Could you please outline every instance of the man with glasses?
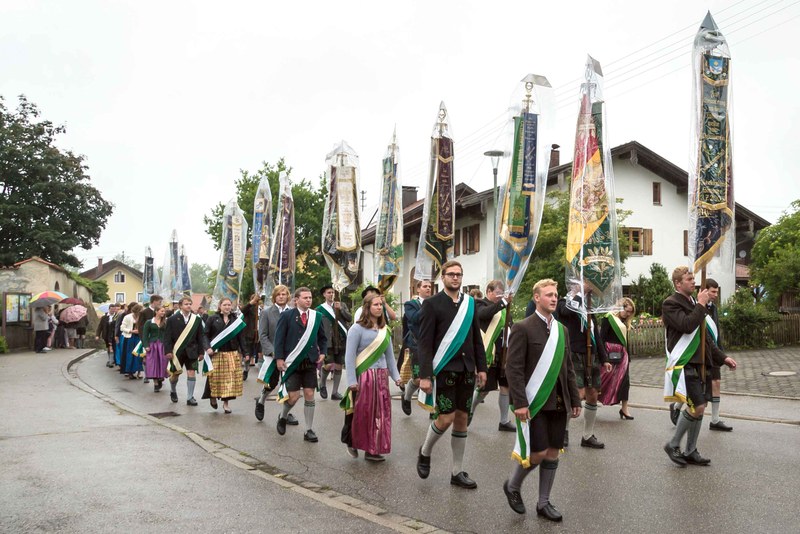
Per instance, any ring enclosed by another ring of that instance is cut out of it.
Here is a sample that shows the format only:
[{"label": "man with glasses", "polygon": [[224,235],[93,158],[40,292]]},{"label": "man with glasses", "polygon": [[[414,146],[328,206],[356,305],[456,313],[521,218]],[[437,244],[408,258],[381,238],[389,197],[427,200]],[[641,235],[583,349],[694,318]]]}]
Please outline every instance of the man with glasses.
[{"label": "man with glasses", "polygon": [[450,484],[464,488],[475,489],[477,485],[462,468],[467,432],[468,415],[471,411],[472,395],[476,385],[482,388],[486,381],[487,366],[480,329],[473,299],[460,291],[463,275],[462,264],[451,260],[443,264],[441,268],[444,290],[422,302],[418,348],[420,390],[425,394],[419,403],[429,409],[434,409],[437,416],[431,423],[424,442],[418,452],[417,473],[423,479],[429,477],[431,453],[434,445],[452,425],[451,439],[452,461]]}]

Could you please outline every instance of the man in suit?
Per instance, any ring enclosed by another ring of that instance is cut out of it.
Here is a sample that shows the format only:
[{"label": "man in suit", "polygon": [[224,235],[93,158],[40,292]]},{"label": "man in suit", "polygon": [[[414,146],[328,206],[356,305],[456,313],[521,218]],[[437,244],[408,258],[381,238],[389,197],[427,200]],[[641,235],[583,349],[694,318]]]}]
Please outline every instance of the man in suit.
[{"label": "man in suit", "polygon": [[[408,350],[412,368],[412,379],[405,385],[405,389],[401,404],[403,412],[407,415],[411,415],[412,409],[411,400],[419,385],[418,343],[420,327],[421,308],[424,300],[430,297],[432,292],[432,283],[427,280],[417,280],[415,284],[416,296],[404,303],[404,313],[403,318],[407,330],[402,343]],[[397,364],[402,368],[402,363]]]},{"label": "man in suit", "polygon": [[[711,335],[706,335],[704,355],[698,342],[695,352],[678,359],[672,352],[677,347],[689,347],[692,339],[696,336],[701,336],[701,328],[706,328],[707,305],[710,299],[709,290],[704,288],[699,291],[696,300],[692,297],[695,287],[694,274],[685,266],[679,266],[672,272],[672,280],[676,291],[662,303],[662,317],[666,331],[666,346],[668,357],[668,372],[682,373],[685,385],[685,393],[676,389],[672,395],[665,394],[668,400],[685,397],[687,407],[679,417],[673,438],[663,447],[670,460],[684,468],[687,464],[698,465],[708,465],[710,460],[701,456],[696,447],[706,405],[711,396],[712,366],[726,365],[732,369],[736,368],[736,361],[726,356],[714,342]],[[687,435],[686,449],[681,454],[680,445],[684,435]]]},{"label": "man in suit", "polygon": [[[203,359],[203,352],[213,354],[200,319],[197,315],[193,314],[191,310],[192,301],[190,297],[182,297],[179,302],[179,309],[168,318],[166,324],[164,344],[165,357],[168,361],[172,359],[174,350],[181,367],[185,367],[187,371],[187,406],[197,406],[197,402],[193,396],[196,380],[196,372],[198,368],[198,361]],[[171,374],[169,379],[171,390],[170,397],[173,402],[178,402],[178,396],[176,390],[179,374]],[[181,340],[184,330],[188,334]],[[176,343],[182,341],[180,345]]]},{"label": "man in suit", "polygon": [[352,316],[347,306],[340,301],[335,300],[336,293],[332,285],[326,285],[319,291],[325,302],[316,308],[320,313],[322,324],[328,343],[325,362],[320,369],[320,396],[325,400],[328,396],[326,384],[329,373],[333,373],[333,380],[331,400],[339,401],[343,397],[338,393],[346,349],[347,336],[346,331],[349,327]]},{"label": "man in suit", "polygon": [[311,290],[305,286],[295,290],[295,300],[296,308],[290,308],[281,313],[275,330],[274,350],[277,369],[282,373],[281,379],[288,393],[288,399],[283,402],[283,407],[277,423],[277,430],[280,435],[285,434],[289,412],[299,399],[301,388],[304,398],[304,407],[305,427],[304,440],[315,443],[319,440],[313,430],[313,421],[315,406],[314,394],[317,387],[317,378],[316,369],[318,364],[324,361],[327,343],[324,330],[321,326],[318,312],[310,308],[313,298]]},{"label": "man in suit", "polygon": [[103,340],[107,350],[108,359],[106,365],[108,368],[113,368],[115,364],[115,347],[116,345],[114,335],[114,319],[117,312],[117,303],[111,303],[108,308],[108,312],[100,319],[96,333],[96,340]]},{"label": "man in suit", "polygon": [[[472,416],[480,403],[485,399],[489,392],[499,389],[498,405],[500,413],[498,431],[516,432],[516,426],[509,421],[509,394],[508,383],[505,376],[505,358],[507,346],[508,336],[512,323],[509,307],[513,299],[512,295],[504,296],[505,289],[502,280],[492,280],[487,285],[485,298],[476,301],[476,311],[483,336],[484,349],[487,353],[487,361],[491,359],[487,344],[496,333],[496,338],[491,349],[492,361],[488,365],[487,381],[483,388],[475,391],[472,403]],[[487,331],[491,325],[492,332]],[[502,314],[505,309],[507,314]]]},{"label": "man in suit", "polygon": [[[290,297],[290,292],[288,287],[284,285],[276,285],[272,292],[271,299],[272,305],[261,311],[258,328],[261,350],[265,360],[269,358],[274,358],[274,346],[277,324],[281,313],[287,310]],[[273,372],[267,384],[263,386],[261,395],[256,399],[255,416],[259,421],[263,420],[265,412],[265,402],[270,391],[275,389],[279,380],[279,373]],[[299,423],[292,413],[286,417],[288,425],[298,425]],[[267,365],[266,360],[261,365]]]},{"label": "man in suit", "polygon": [[[517,513],[526,513],[520,492],[523,479],[540,464],[539,499],[537,505],[537,514],[551,521],[562,521],[561,513],[548,501],[558,465],[558,457],[569,417],[579,417],[581,410],[579,394],[567,339],[561,340],[562,351],[558,354],[558,344],[547,345],[551,337],[555,340],[566,333],[565,328],[552,317],[558,303],[557,282],[551,279],[539,280],[534,286],[533,295],[536,306],[534,314],[512,327],[510,336],[506,370],[515,416],[522,422],[530,421],[526,426],[519,426],[528,430],[527,442],[531,445],[526,460],[530,462],[529,468],[524,466],[521,458],[520,463],[516,463],[503,487],[510,506]],[[535,369],[538,377],[549,368],[554,370],[558,366],[557,379],[548,383],[547,376],[541,382],[534,396],[539,402],[535,404],[529,398],[527,388]],[[537,365],[550,365],[538,371]],[[531,414],[532,405],[539,410]]]},{"label": "man in suit", "polygon": [[[420,389],[428,395],[432,395],[437,418],[432,421],[418,455],[417,471],[420,478],[427,478],[430,472],[430,459],[433,446],[452,424],[451,443],[452,457],[451,484],[473,490],[478,486],[462,469],[463,457],[466,443],[468,416],[471,410],[472,395],[476,385],[481,388],[485,383],[487,370],[485,354],[478,320],[471,297],[459,291],[464,276],[461,264],[452,260],[444,263],[441,268],[444,290],[422,303],[418,344],[420,372]],[[455,331],[466,334],[459,347],[443,343],[446,333],[451,340]],[[435,373],[435,364],[441,368]],[[435,362],[437,356],[442,359]]]},{"label": "man in suit", "polygon": [[[604,443],[598,440],[594,433],[594,428],[597,414],[599,391],[601,384],[600,370],[602,365],[608,373],[613,369],[608,360],[604,345],[601,340],[599,326],[591,314],[588,314],[588,322],[592,332],[590,336],[591,354],[587,353],[586,312],[585,307],[582,301],[583,297],[580,291],[580,284],[576,284],[567,296],[559,300],[555,315],[556,319],[566,326],[569,333],[569,342],[572,361],[576,376],[577,385],[581,400],[585,400],[584,423],[584,429],[580,446],[597,449],[604,449]],[[564,446],[568,446],[568,434],[565,434],[565,441]],[[587,360],[591,357],[591,369],[587,365]]]}]

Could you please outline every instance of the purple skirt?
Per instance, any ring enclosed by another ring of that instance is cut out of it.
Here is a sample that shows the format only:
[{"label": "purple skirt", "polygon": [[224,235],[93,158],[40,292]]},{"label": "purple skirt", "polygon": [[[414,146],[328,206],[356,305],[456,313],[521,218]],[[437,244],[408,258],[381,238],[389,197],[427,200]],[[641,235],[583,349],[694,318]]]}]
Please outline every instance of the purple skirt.
[{"label": "purple skirt", "polygon": [[601,391],[599,397],[600,402],[605,406],[613,405],[620,402],[618,397],[621,385],[625,377],[629,362],[627,350],[620,344],[606,343],[606,350],[609,352],[622,352],[623,356],[622,360],[619,364],[613,365],[611,373],[603,370],[601,374]]},{"label": "purple skirt", "polygon": [[159,379],[168,378],[169,375],[167,369],[168,362],[165,356],[163,343],[157,340],[150,343],[149,348],[150,350],[146,352],[145,363],[145,374],[147,379]]},{"label": "purple skirt", "polygon": [[359,376],[359,390],[355,402],[351,432],[352,432],[352,447],[373,454],[387,454],[391,452],[391,400],[388,383],[388,369],[368,369]]}]

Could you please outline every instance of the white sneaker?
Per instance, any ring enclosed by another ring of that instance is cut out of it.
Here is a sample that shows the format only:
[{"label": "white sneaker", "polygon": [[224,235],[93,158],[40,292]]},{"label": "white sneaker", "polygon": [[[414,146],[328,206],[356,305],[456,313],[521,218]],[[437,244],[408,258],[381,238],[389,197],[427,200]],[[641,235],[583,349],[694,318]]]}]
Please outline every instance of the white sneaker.
[{"label": "white sneaker", "polygon": [[48,352],[52,351],[52,348],[48,347],[44,347],[42,350],[46,352]]}]

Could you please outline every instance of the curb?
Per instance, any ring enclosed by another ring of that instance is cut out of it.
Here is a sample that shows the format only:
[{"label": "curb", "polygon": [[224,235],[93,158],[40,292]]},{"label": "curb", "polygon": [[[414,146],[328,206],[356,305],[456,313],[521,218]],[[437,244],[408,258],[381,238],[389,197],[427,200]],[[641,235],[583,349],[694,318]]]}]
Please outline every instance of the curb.
[{"label": "curb", "polygon": [[[761,398],[785,400],[800,401],[800,397],[773,395],[769,395],[758,393],[734,392],[722,390],[720,394],[736,396],[745,396]],[[636,383],[631,382],[630,386],[642,387],[654,389],[663,389],[663,386],[658,386],[650,384]]]},{"label": "curb", "polygon": [[195,432],[154,417],[126,405],[107,395],[96,390],[81,380],[73,366],[102,349],[93,349],[65,363],[62,367],[62,374],[73,386],[131,414],[179,433],[216,458],[286,490],[297,493],[327,506],[350,514],[380,526],[405,534],[436,533],[448,532],[418,520],[390,512],[361,500],[292,475],[284,474],[276,467],[269,465],[246,453],[230,447],[225,444],[201,435]]}]

